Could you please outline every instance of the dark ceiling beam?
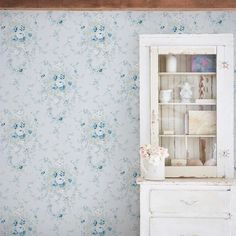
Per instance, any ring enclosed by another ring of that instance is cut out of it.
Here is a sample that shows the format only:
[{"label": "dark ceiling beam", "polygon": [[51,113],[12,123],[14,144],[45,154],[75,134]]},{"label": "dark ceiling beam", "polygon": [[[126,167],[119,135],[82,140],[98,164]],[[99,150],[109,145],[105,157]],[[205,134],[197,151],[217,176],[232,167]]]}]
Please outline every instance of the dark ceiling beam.
[{"label": "dark ceiling beam", "polygon": [[65,9],[72,10],[136,10],[236,10],[236,0],[0,0],[0,8],[3,9],[56,9],[61,10]]}]

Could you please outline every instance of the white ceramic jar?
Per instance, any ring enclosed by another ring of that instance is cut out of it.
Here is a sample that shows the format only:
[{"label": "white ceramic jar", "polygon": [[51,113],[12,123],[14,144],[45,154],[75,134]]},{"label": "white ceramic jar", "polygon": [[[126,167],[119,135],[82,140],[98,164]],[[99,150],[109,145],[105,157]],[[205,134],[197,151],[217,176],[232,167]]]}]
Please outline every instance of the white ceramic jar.
[{"label": "white ceramic jar", "polygon": [[177,59],[175,55],[169,54],[171,55],[167,55],[166,58],[166,72],[170,72],[174,73],[172,72],[177,72]]}]

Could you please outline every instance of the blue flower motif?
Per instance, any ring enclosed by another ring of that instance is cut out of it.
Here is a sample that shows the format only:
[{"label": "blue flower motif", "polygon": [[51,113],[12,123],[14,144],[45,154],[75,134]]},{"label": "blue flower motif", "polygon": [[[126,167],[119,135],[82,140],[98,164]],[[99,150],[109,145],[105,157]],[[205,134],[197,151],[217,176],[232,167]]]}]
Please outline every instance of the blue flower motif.
[{"label": "blue flower motif", "polygon": [[26,136],[32,134],[32,130],[28,129],[27,130],[24,122],[20,122],[18,123],[14,123],[13,126],[14,131],[12,135],[12,137],[16,139],[20,139],[22,140],[26,138]]},{"label": "blue flower motif", "polygon": [[135,91],[139,89],[139,83],[138,78],[139,78],[137,74],[133,72],[134,73],[124,74],[126,73],[121,73],[120,77],[121,77],[124,82],[123,86],[125,91],[124,91],[127,95],[127,90],[128,88],[129,92],[134,93],[136,94],[137,92]]},{"label": "blue flower motif", "polygon": [[65,76],[64,74],[60,74],[58,75],[54,75],[53,78],[54,83],[53,84],[52,89],[57,90],[64,91],[66,87],[65,80]]},{"label": "blue flower motif", "polygon": [[54,171],[53,176],[53,181],[52,186],[56,187],[63,188],[65,187],[67,183],[72,183],[72,179],[68,178],[67,180],[66,176],[65,171],[61,170],[57,171]]},{"label": "blue flower motif", "polygon": [[132,184],[130,184],[134,187],[136,187],[137,186],[136,179],[138,175],[139,174],[135,171],[134,173],[133,171],[133,177]]},{"label": "blue flower motif", "polygon": [[133,90],[137,90],[139,88],[137,84],[138,80],[137,82],[138,78],[138,76],[137,75],[133,75],[131,78],[131,79],[133,82],[131,86],[131,87]]},{"label": "blue flower motif", "polygon": [[143,24],[145,21],[146,16],[145,14],[141,14],[137,15],[136,14],[134,15],[133,13],[129,13],[129,20],[132,24],[137,25],[143,25]]},{"label": "blue flower motif", "polygon": [[101,25],[94,26],[92,29],[93,34],[92,37],[92,41],[104,43],[102,42],[106,42],[105,41],[108,36],[109,38],[113,35],[111,33],[107,33],[106,30],[105,26],[100,24]]},{"label": "blue flower motif", "polygon": [[111,130],[107,130],[105,126],[105,123],[103,122],[98,122],[96,123],[95,123],[92,125],[93,129],[92,137],[95,138],[97,138],[101,140],[104,140],[107,134],[111,134],[112,132]]},{"label": "blue flower motif", "polygon": [[93,228],[92,235],[96,235],[103,236],[107,234],[105,233],[112,230],[112,228],[111,227],[107,227],[106,224],[105,220],[104,219],[100,219],[98,220],[94,220],[93,223]]},{"label": "blue flower motif", "polygon": [[25,42],[27,37],[30,37],[28,38],[32,37],[32,33],[28,33],[27,34],[26,29],[24,25],[17,25],[19,26],[14,26],[13,31],[13,36],[12,40],[16,42]]},{"label": "blue flower motif", "polygon": [[53,79],[53,82],[52,89],[59,91],[63,91],[65,90],[67,85],[70,86],[72,85],[72,82],[70,81],[66,81],[66,77],[65,74],[61,73],[62,74],[54,75],[52,79]]},{"label": "blue flower motif", "polygon": [[174,33],[179,32],[180,33],[184,31],[185,29],[186,28],[182,25],[178,26],[180,27],[174,26],[172,29],[172,30]]},{"label": "blue flower motif", "polygon": [[179,31],[184,31],[185,28],[182,24],[179,28]]},{"label": "blue flower motif", "polygon": [[26,225],[26,223],[24,219],[19,219],[21,220],[14,220],[13,225],[13,229],[12,234],[15,235],[23,236],[26,235],[26,231],[29,230],[27,231],[32,231],[32,228],[30,227],[27,228]]},{"label": "blue flower motif", "polygon": [[174,31],[172,32],[177,32],[177,27],[175,25],[172,30]]}]

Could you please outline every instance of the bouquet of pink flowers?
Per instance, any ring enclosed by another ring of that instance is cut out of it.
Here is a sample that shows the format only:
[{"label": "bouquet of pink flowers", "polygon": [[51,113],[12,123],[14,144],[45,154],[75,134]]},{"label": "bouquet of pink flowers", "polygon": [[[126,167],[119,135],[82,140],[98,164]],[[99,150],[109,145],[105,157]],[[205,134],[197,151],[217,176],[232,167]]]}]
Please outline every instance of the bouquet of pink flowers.
[{"label": "bouquet of pink flowers", "polygon": [[149,144],[140,147],[140,154],[141,158],[150,162],[151,164],[156,165],[161,161],[159,160],[164,160],[164,159],[169,157],[168,149],[162,147],[152,146]]}]

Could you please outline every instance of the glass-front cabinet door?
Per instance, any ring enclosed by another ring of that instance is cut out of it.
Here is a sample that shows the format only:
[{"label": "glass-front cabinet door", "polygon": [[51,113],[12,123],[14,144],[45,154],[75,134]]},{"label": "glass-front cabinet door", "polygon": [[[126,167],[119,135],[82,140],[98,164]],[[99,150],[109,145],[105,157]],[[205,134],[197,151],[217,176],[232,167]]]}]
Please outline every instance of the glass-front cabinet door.
[{"label": "glass-front cabinet door", "polygon": [[[166,162],[166,177],[232,177],[233,173],[233,96],[233,88],[229,87],[233,85],[233,64],[231,54],[226,44],[216,45],[209,45],[208,42],[212,36],[206,37],[206,45],[197,45],[196,34],[193,38],[185,36],[182,45],[177,41],[175,46],[173,39],[169,45],[164,45],[166,40],[160,40],[154,45],[154,40],[146,53],[149,57],[148,61],[149,65],[149,73],[147,73],[149,81],[149,96],[150,114],[150,144],[157,145],[167,148],[170,155]],[[145,71],[141,69],[141,86],[140,91],[141,101],[143,98],[142,86],[144,83]],[[141,68],[145,55],[143,49],[143,56],[141,52],[140,64]],[[141,112],[140,114],[141,124],[143,119]],[[195,41],[196,45],[188,45]],[[199,44],[204,44],[200,39]],[[142,137],[142,128],[140,134]]]}]

